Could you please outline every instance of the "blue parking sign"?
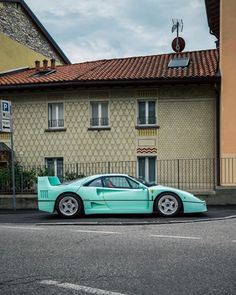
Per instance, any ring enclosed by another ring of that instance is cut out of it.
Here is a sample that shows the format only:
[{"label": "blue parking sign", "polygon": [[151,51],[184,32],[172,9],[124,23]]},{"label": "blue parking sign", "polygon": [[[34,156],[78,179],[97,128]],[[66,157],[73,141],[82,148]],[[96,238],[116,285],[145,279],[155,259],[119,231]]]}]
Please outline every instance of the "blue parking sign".
[{"label": "blue parking sign", "polygon": [[10,112],[10,103],[6,101],[2,101],[2,111],[5,112]]},{"label": "blue parking sign", "polygon": [[11,101],[1,100],[0,101],[0,132],[6,132],[10,133],[12,130],[12,126],[11,109]]}]

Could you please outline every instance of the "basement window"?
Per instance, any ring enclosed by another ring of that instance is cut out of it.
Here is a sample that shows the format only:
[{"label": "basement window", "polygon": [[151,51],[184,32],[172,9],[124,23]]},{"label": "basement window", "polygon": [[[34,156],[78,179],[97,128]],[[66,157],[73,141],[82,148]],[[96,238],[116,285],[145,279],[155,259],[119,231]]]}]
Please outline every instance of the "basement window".
[{"label": "basement window", "polygon": [[189,57],[185,57],[187,58],[173,58],[169,61],[168,68],[180,68],[187,67],[189,65],[189,61],[190,61]]}]

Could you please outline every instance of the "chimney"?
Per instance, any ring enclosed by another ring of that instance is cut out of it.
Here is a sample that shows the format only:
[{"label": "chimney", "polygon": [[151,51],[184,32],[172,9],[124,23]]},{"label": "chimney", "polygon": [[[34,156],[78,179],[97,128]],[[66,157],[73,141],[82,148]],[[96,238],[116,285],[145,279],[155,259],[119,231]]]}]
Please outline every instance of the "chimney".
[{"label": "chimney", "polygon": [[43,62],[43,70],[47,70],[48,68],[48,60],[44,59]]},{"label": "chimney", "polygon": [[51,60],[51,69],[55,69],[56,67],[56,61],[53,57]]},{"label": "chimney", "polygon": [[35,63],[35,69],[36,71],[40,71],[40,61],[36,60]]}]

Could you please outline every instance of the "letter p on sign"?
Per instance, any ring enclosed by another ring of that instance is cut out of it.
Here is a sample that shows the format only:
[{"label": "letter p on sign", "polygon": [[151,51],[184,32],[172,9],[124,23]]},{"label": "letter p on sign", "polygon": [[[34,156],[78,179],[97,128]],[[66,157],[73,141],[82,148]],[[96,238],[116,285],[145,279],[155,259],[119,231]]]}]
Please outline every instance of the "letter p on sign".
[{"label": "letter p on sign", "polygon": [[10,110],[9,103],[4,101],[3,103],[2,101],[2,111],[5,112],[9,112]]}]

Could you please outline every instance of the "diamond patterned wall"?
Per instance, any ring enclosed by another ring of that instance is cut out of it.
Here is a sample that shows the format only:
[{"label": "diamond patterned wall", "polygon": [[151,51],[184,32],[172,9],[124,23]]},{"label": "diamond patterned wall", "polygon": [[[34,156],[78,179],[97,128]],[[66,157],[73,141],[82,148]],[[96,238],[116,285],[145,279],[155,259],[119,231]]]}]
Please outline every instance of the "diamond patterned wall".
[{"label": "diamond patterned wall", "polygon": [[215,130],[214,126],[215,118],[215,104],[213,98],[203,98],[203,94],[197,98],[185,95],[186,97],[181,96],[175,97],[171,96],[159,99],[159,110],[158,108],[159,123],[160,127],[158,141],[159,159],[208,158],[214,158],[215,138]]},{"label": "diamond patterned wall", "polygon": [[[56,101],[56,96],[55,94],[43,98],[35,99],[29,103],[25,103],[27,98],[21,100],[22,103],[15,102],[13,110],[14,114],[14,134],[15,148],[18,161],[28,164],[44,163],[44,157],[63,157],[65,163],[101,161],[132,161],[136,159],[136,131],[135,127],[136,117],[136,110],[134,106],[136,102],[135,98],[124,96],[123,94],[117,98],[110,97],[110,93],[101,93],[99,95],[82,93],[77,95],[73,94],[58,95],[58,101],[64,101],[65,123],[66,131],[50,132],[44,132],[47,128],[47,103],[50,101]],[[90,101],[109,100],[109,106],[110,130],[87,130],[90,126]]]},{"label": "diamond patterned wall", "polygon": [[[118,90],[106,91],[80,91],[28,94],[15,95],[7,98],[13,100],[14,129],[14,141],[17,160],[24,164],[44,164],[45,157],[63,157],[65,163],[112,161],[135,161],[137,156],[137,149],[142,139],[150,138],[150,134],[142,133],[135,129],[137,112],[137,99],[146,98],[158,99],[158,123],[160,129],[152,134],[151,141],[155,143],[157,148],[157,158],[161,159],[182,158],[214,157],[214,103],[212,98],[214,94],[208,87],[198,87],[164,87],[157,91]],[[109,101],[109,114],[110,130],[87,130],[90,126],[90,101],[105,101]],[[47,132],[47,104],[51,101],[64,101],[65,131],[55,132]]]}]

